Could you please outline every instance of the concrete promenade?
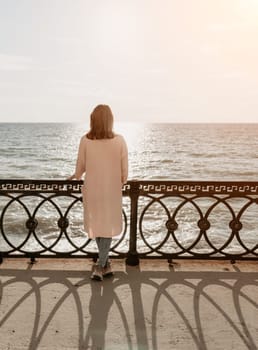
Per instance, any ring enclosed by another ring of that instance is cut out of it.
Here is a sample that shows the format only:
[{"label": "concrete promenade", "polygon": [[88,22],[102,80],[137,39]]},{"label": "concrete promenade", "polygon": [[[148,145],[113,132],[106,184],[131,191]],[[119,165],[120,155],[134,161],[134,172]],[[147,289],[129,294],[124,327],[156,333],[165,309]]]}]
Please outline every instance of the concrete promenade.
[{"label": "concrete promenade", "polygon": [[127,267],[123,260],[113,260],[115,276],[102,282],[90,281],[92,264],[91,260],[77,260],[39,259],[36,264],[30,265],[26,259],[6,259],[0,266],[0,350],[60,350],[84,350],[89,349],[102,350],[175,350],[193,350],[197,349],[210,350],[233,350],[258,349],[258,262],[238,262],[233,265],[228,262],[196,261],[176,261],[170,267],[166,260],[150,260],[142,261],[139,267]]}]

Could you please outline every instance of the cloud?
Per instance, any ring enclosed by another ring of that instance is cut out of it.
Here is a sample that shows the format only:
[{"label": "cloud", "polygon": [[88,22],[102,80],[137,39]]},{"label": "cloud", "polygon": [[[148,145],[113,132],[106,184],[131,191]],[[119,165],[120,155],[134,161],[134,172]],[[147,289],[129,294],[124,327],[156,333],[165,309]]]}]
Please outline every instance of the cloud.
[{"label": "cloud", "polygon": [[31,70],[31,69],[33,65],[33,61],[31,57],[26,56],[22,56],[6,54],[0,54],[0,71],[22,71]]},{"label": "cloud", "polygon": [[55,41],[53,42],[58,43],[66,45],[76,45],[80,46],[81,45],[85,45],[86,43],[85,39],[83,40],[82,38],[74,36],[54,36],[47,39],[50,41]]},{"label": "cloud", "polygon": [[224,34],[226,32],[245,31],[257,29],[257,23],[253,23],[247,20],[239,22],[223,23],[215,23],[211,24],[208,26],[208,30],[215,33],[220,33]]}]

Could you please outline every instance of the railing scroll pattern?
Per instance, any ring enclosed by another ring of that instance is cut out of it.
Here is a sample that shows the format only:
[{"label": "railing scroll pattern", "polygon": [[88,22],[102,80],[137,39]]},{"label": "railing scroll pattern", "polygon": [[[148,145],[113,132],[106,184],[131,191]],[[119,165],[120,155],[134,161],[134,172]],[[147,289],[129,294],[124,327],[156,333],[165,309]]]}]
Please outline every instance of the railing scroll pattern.
[{"label": "railing scroll pattern", "polygon": [[[113,240],[111,254],[112,258],[126,258],[127,263],[133,265],[138,264],[140,259],[148,258],[183,259],[228,259],[232,260],[241,259],[258,260],[258,182],[153,181],[149,180],[134,180],[127,183],[123,189],[124,202],[123,213],[124,228],[122,233],[118,238]],[[0,259],[7,257],[29,257],[33,260],[38,257],[83,257],[96,258],[96,251],[93,246],[93,242],[82,234],[77,237],[75,231],[80,230],[78,221],[73,214],[74,210],[82,211],[82,203],[81,192],[82,181],[50,180],[0,180]],[[51,209],[55,212],[54,219],[52,213],[48,225],[44,224],[44,213]],[[51,230],[55,231],[53,237],[49,239],[51,235]],[[48,235],[43,234],[47,226]]]}]

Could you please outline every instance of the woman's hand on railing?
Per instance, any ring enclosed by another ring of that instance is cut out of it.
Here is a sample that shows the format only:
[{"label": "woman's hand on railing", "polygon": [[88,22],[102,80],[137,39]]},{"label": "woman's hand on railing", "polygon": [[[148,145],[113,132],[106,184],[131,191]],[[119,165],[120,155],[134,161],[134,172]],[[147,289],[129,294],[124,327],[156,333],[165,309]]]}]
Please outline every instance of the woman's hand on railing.
[{"label": "woman's hand on railing", "polygon": [[75,174],[72,175],[66,179],[69,181],[76,179],[75,178]]}]

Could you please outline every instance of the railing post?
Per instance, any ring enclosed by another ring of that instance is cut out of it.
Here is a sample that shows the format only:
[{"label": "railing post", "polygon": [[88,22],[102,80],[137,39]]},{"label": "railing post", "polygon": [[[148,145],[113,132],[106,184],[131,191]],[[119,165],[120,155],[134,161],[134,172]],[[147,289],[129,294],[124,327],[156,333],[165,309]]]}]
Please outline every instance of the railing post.
[{"label": "railing post", "polygon": [[139,190],[140,190],[139,186],[139,182],[136,180],[130,182],[130,189],[129,194],[131,202],[130,211],[130,233],[129,250],[127,254],[126,263],[128,265],[134,266],[139,265],[139,259],[137,251],[137,232],[138,210],[138,204]]}]

